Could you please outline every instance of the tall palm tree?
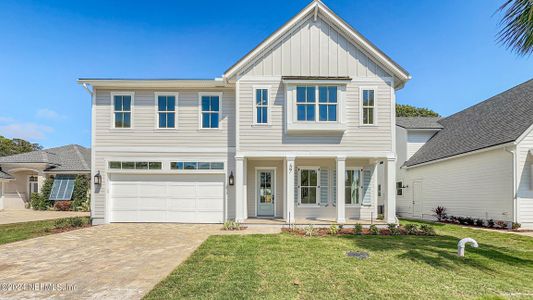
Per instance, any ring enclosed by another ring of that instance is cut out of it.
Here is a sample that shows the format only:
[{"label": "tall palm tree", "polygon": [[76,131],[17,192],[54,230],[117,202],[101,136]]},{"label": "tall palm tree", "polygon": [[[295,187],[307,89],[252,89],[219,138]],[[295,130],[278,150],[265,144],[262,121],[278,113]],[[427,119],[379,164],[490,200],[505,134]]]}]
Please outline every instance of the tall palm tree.
[{"label": "tall palm tree", "polygon": [[498,42],[511,49],[520,55],[529,55],[533,53],[533,0],[506,0],[506,2],[500,7],[498,11],[505,11],[502,19],[500,23],[502,27],[497,36]]}]

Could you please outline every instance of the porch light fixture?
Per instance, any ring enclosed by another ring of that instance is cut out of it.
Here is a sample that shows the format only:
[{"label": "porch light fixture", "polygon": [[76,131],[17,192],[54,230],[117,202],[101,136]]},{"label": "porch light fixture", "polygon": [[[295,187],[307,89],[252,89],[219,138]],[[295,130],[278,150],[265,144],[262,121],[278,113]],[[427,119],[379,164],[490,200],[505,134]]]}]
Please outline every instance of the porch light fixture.
[{"label": "porch light fixture", "polygon": [[98,171],[94,176],[94,181],[93,181],[95,185],[101,185],[101,181],[102,177],[100,173],[100,171]]},{"label": "porch light fixture", "polygon": [[232,170],[230,173],[228,182],[230,186],[233,186],[234,184],[234,176]]}]

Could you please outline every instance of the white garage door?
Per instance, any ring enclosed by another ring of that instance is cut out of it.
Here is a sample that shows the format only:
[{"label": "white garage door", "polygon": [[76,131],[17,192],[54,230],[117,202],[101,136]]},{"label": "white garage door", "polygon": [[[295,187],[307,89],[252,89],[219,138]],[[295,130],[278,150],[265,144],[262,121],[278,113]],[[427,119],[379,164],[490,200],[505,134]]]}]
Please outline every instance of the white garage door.
[{"label": "white garage door", "polygon": [[172,222],[195,223],[218,223],[223,222],[225,188],[224,187],[224,175],[126,175],[112,174],[111,179],[110,195],[111,201],[111,222]]}]

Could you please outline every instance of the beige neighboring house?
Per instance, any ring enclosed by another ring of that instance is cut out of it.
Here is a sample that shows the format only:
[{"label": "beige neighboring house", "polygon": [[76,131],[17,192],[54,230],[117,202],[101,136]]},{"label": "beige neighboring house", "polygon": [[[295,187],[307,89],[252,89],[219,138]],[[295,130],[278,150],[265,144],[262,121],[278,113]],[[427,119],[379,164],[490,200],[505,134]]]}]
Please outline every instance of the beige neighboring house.
[{"label": "beige neighboring house", "polygon": [[450,215],[521,223],[523,228],[533,229],[533,79],[532,79],[453,115],[445,118],[397,118],[396,139],[398,160],[397,183],[397,211],[400,216],[425,219],[434,219],[433,209],[439,206],[444,206]]},{"label": "beige neighboring house", "polygon": [[79,174],[90,175],[90,156],[91,150],[78,145],[67,145],[65,146],[35,151],[8,156],[0,157],[0,209],[25,209],[30,199],[31,193],[39,192],[46,178],[53,177],[55,181],[53,187],[51,196],[52,200],[70,200],[72,192],[74,177]]},{"label": "beige neighboring house", "polygon": [[97,181],[92,188],[91,214],[94,224],[117,222],[158,222],[219,223],[229,219],[246,222],[264,219],[275,219],[289,223],[330,222],[347,223],[361,221],[369,224],[377,219],[377,166],[382,163],[386,173],[382,184],[384,222],[396,222],[395,185],[396,160],[395,145],[395,94],[411,78],[407,72],[320,1],[315,0],[229,68],[220,78],[200,80],[178,79],[130,79],[82,78],[78,80],[92,96],[92,177]]}]

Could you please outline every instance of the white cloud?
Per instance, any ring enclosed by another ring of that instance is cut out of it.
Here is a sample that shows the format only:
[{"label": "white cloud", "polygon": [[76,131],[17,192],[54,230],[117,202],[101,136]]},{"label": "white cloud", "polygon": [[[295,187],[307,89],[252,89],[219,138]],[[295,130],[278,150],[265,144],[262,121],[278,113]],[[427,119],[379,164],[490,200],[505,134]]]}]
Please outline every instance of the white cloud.
[{"label": "white cloud", "polygon": [[15,121],[16,120],[10,117],[4,117],[0,116],[0,123],[10,123]]},{"label": "white cloud", "polygon": [[42,140],[46,139],[46,134],[50,133],[54,131],[51,127],[45,125],[32,123],[14,123],[0,126],[0,134],[8,138],[20,138],[31,141],[36,140]]},{"label": "white cloud", "polygon": [[37,117],[41,119],[52,120],[58,120],[63,119],[66,117],[53,110],[45,108],[42,109],[39,109],[36,114]]}]

